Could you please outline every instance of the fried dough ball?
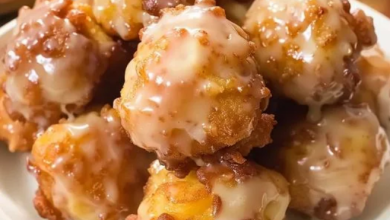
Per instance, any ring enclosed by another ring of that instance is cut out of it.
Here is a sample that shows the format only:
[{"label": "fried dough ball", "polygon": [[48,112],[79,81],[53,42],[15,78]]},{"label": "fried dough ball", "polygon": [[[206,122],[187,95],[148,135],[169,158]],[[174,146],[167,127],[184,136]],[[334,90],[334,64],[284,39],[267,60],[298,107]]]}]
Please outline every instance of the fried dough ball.
[{"label": "fried dough ball", "polygon": [[246,162],[243,164],[234,164],[227,162],[219,164],[210,164],[205,167],[201,168],[196,172],[195,170],[183,179],[179,179],[172,173],[167,171],[158,161],[154,162],[149,170],[151,176],[145,189],[145,197],[139,208],[137,220],[155,220],[159,219],[180,220],[231,220],[246,219],[261,220],[265,219],[280,220],[284,219],[286,210],[290,199],[286,180],[279,174],[275,172],[259,166],[251,162]]},{"label": "fried dough ball", "polygon": [[[141,33],[142,39],[135,56],[128,66],[126,73],[126,81],[121,93],[121,98],[115,101],[115,107],[120,113],[123,125],[136,145],[150,151],[156,151],[161,161],[171,169],[189,158],[212,154],[218,150],[235,144],[241,140],[249,137],[258,124],[264,123],[262,113],[267,104],[270,94],[257,70],[253,54],[253,44],[247,40],[247,36],[241,28],[226,19],[223,9],[207,2],[200,2],[193,6],[186,6],[180,5],[175,8],[163,10],[163,14],[158,22],[149,26]],[[270,130],[262,134],[269,137]]]},{"label": "fried dough ball", "polygon": [[143,17],[142,0],[122,0],[118,1],[106,0],[93,0],[93,12],[95,16],[97,21],[102,25],[105,31],[112,35],[120,36],[123,40],[131,40],[138,39],[138,33],[143,26]]},{"label": "fried dough ball", "polygon": [[305,112],[294,114],[294,118],[275,129],[274,144],[268,148],[271,152],[263,152],[265,158],[273,163],[289,182],[291,198],[290,208],[324,220],[347,220],[360,214],[364,208],[367,198],[370,194],[374,185],[379,179],[385,165],[389,160],[390,153],[388,140],[376,117],[366,105],[353,106],[348,105],[325,108],[322,120],[317,123],[305,121]]},{"label": "fried dough ball", "polygon": [[277,93],[293,100],[300,104],[310,106],[309,118],[315,120],[319,119],[321,106],[334,103],[343,99],[349,99],[359,81],[359,78],[355,62],[362,48],[373,45],[377,40],[371,18],[366,16],[361,10],[351,15],[349,1],[343,0],[256,0],[248,11],[244,27],[258,47],[256,57],[262,73]]},{"label": "fried dough ball", "polygon": [[34,174],[39,184],[39,188],[34,203],[37,210],[42,217],[51,220],[64,220],[68,219],[77,220],[118,220],[123,219],[131,213],[135,213],[143,196],[142,189],[148,176],[146,170],[152,160],[149,154],[133,145],[122,128],[118,114],[115,110],[104,107],[100,115],[96,113],[89,113],[79,117],[72,121],[68,121],[51,126],[43,135],[38,138],[33,147],[32,154],[29,164],[29,170]]},{"label": "fried dough ball", "polygon": [[[121,64],[130,60],[132,54],[126,54],[125,49],[106,35],[93,20],[90,15],[91,8],[85,4],[76,4],[69,0],[55,0],[53,1],[40,1],[33,9],[23,8],[20,12],[18,23],[14,36],[7,46],[4,60],[5,66],[4,80],[2,84],[5,92],[4,107],[11,119],[34,124],[42,131],[50,125],[57,122],[64,115],[78,112],[93,99],[94,93],[99,86],[105,86],[107,82],[116,81],[123,78],[123,72],[124,68],[120,69]],[[112,71],[105,73],[109,65],[115,66],[118,71]],[[101,83],[102,77],[109,78]],[[21,146],[16,149],[26,149]],[[116,91],[114,87],[109,91]]]},{"label": "fried dough ball", "polygon": [[373,111],[377,116],[381,124],[384,128],[388,136],[390,137],[390,61],[386,60],[386,59],[379,48],[374,48],[363,52],[361,59],[358,62],[359,69],[361,74],[361,83],[357,90],[357,92],[353,99],[354,103],[367,103]]}]

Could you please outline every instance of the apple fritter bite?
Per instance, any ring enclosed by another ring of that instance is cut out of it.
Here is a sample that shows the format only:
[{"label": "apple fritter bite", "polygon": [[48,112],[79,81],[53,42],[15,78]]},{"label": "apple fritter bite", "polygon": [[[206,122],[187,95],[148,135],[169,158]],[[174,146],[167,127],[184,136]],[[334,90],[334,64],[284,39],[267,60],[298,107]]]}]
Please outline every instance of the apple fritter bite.
[{"label": "apple fritter bite", "polygon": [[77,220],[119,220],[136,211],[143,196],[143,187],[147,179],[147,168],[153,159],[147,152],[133,145],[121,126],[119,116],[115,110],[105,106],[100,114],[93,112],[52,126],[41,136],[35,142],[29,164],[29,169],[35,176],[39,184],[39,188],[34,203],[37,210],[42,217],[51,220],[64,220],[68,219]]},{"label": "apple fritter bite", "polygon": [[145,189],[145,197],[139,208],[137,220],[155,220],[159,219],[180,220],[229,220],[246,219],[261,220],[265,219],[280,220],[284,219],[285,215],[290,199],[286,180],[279,174],[248,161],[241,164],[237,164],[233,162],[225,161],[221,163],[209,164],[197,170],[191,171],[185,178],[181,179],[177,178],[173,173],[168,171],[156,160],[149,170],[151,175]]},{"label": "apple fritter bite", "polygon": [[[100,27],[94,22],[90,6],[86,4],[75,3],[71,0],[54,0],[52,1],[40,1],[33,9],[21,8],[18,20],[18,24],[13,37],[7,46],[4,61],[5,70],[2,74],[2,86],[4,90],[4,109],[10,117],[10,119],[33,124],[40,133],[53,123],[57,123],[60,118],[67,115],[80,112],[93,99],[98,87],[105,87],[107,82],[122,81],[124,67],[132,56],[123,46],[106,35]],[[14,146],[18,150],[32,148],[21,146]],[[108,98],[109,94],[101,100],[112,102]],[[115,88],[109,88],[110,92],[119,91]],[[112,71],[112,66],[116,66],[116,71]],[[101,82],[102,77],[109,80]]]},{"label": "apple fritter bite", "polygon": [[381,176],[384,167],[390,156],[388,139],[377,118],[366,105],[353,105],[348,104],[341,106],[328,107],[324,109],[322,120],[316,123],[305,120],[305,111],[294,114],[294,118],[281,123],[275,129],[274,143],[264,152],[259,152],[263,158],[259,159],[260,163],[268,161],[269,165],[274,166],[290,183],[289,187],[291,198],[290,208],[294,209],[322,220],[347,220],[359,215],[363,211],[366,201],[374,186]]},{"label": "apple fritter bite", "polygon": [[[156,151],[161,161],[171,170],[188,160],[203,155],[211,154],[223,148],[231,146],[244,139],[249,137],[257,126],[262,126],[264,116],[261,112],[266,108],[271,92],[265,87],[262,77],[258,72],[253,55],[255,45],[247,40],[248,37],[242,29],[233,23],[226,19],[223,9],[214,5],[212,1],[201,1],[192,6],[186,6],[180,5],[175,8],[164,9],[159,21],[145,28],[141,34],[142,39],[134,58],[127,67],[125,83],[121,93],[121,97],[115,101],[115,107],[119,112],[122,119],[122,123],[136,145],[150,151]],[[262,135],[270,136],[270,128]]]},{"label": "apple fritter bite", "polygon": [[358,62],[358,65],[361,76],[361,83],[358,88],[356,94],[354,95],[353,102],[358,103],[367,103],[373,111],[377,116],[381,125],[383,126],[387,134],[390,138],[390,68],[390,61],[386,59],[384,55],[381,50],[377,47],[374,48],[369,50],[363,51],[361,58]]},{"label": "apple fritter bite", "polygon": [[351,13],[349,0],[256,0],[249,10],[243,27],[249,34],[257,46],[256,57],[263,75],[269,81],[272,88],[276,93],[291,99],[302,105],[310,106],[309,119],[319,120],[321,106],[328,104],[333,104],[341,100],[350,99],[359,80],[359,76],[356,65],[356,60],[360,53],[362,48],[374,45],[377,40],[371,18],[366,16],[362,10]]}]

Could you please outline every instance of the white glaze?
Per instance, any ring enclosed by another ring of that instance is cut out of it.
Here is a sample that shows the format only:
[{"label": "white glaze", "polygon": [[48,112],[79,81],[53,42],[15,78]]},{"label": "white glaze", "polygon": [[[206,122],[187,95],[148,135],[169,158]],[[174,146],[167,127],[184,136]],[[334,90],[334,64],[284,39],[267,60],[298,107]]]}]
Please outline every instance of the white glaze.
[{"label": "white glaze", "polygon": [[[344,59],[354,55],[358,41],[350,20],[352,16],[343,10],[342,0],[293,0],[289,1],[283,0],[256,0],[247,13],[247,18],[243,27],[250,34],[252,39],[258,46],[256,57],[260,64],[264,77],[268,78],[278,92],[287,97],[292,99],[301,104],[311,106],[310,118],[318,118],[320,107],[325,104],[331,104],[339,100],[346,90],[351,91],[354,84],[350,69]],[[349,75],[345,76],[347,70],[349,71]]]},{"label": "white glaze", "polygon": [[24,9],[18,19],[18,25],[13,41],[8,45],[5,58],[6,72],[5,91],[8,95],[12,103],[11,109],[22,114],[27,121],[32,121],[43,127],[48,127],[47,118],[54,114],[51,109],[54,105],[60,106],[75,105],[76,107],[84,105],[91,99],[92,91],[98,79],[105,69],[102,53],[114,44],[110,42],[101,47],[97,43],[77,32],[76,27],[66,18],[59,17],[57,13],[70,5],[72,1],[54,1],[52,2],[43,2],[33,9]]},{"label": "white glaze", "polygon": [[[146,195],[138,210],[138,220],[157,220],[163,213],[168,214],[176,220],[185,220],[189,219],[206,220],[241,220],[248,219],[261,220],[265,219],[280,220],[284,219],[290,199],[287,181],[279,174],[261,167],[257,167],[259,173],[248,177],[242,181],[235,181],[233,172],[219,173],[221,166],[208,164],[204,185],[198,180],[194,171],[184,178],[177,178],[173,173],[168,171],[156,160],[149,170],[151,176],[145,188]],[[160,205],[165,203],[165,207]],[[218,203],[212,201],[219,201]]]},{"label": "white glaze", "polygon": [[[34,145],[32,163],[40,170],[50,176],[54,181],[52,186],[42,185],[42,187],[51,187],[51,196],[54,206],[64,214],[67,218],[75,220],[98,220],[102,219],[123,220],[130,211],[135,211],[142,194],[142,188],[148,160],[145,153],[135,148],[122,130],[119,119],[112,110],[105,109],[100,117],[97,113],[92,113],[76,118],[75,120],[52,126]],[[49,159],[42,159],[42,155]]]},{"label": "white glaze", "polygon": [[[212,111],[219,111],[220,105],[216,100],[217,95],[222,96],[228,89],[241,92],[246,104],[242,104],[243,114],[248,114],[255,118],[255,112],[259,107],[260,100],[264,97],[261,76],[257,75],[255,63],[251,55],[252,48],[241,29],[226,19],[218,8],[200,4],[195,6],[179,8],[177,12],[166,11],[158,23],[152,24],[146,28],[142,34],[142,41],[138,48],[136,56],[129,65],[126,72],[126,81],[121,97],[116,106],[122,117],[124,126],[129,132],[133,141],[136,145],[146,149],[156,150],[162,156],[176,151],[185,156],[190,156],[196,152],[195,144],[205,144],[207,140],[207,131],[215,130],[217,125],[211,124],[209,118]],[[253,129],[253,124],[249,123],[242,131],[248,137]]]},{"label": "white glaze", "polygon": [[[285,214],[290,200],[288,193],[281,193],[280,189],[275,184],[268,176],[266,172],[270,172],[265,170],[261,176],[256,176],[246,181],[239,183],[235,186],[231,186],[218,182],[214,183],[212,190],[212,193],[219,196],[222,203],[220,212],[215,216],[214,220],[227,220],[250,219],[263,219],[282,220],[285,218]],[[272,205],[273,202],[277,209],[272,211],[267,210],[267,206]]]},{"label": "white glaze", "polygon": [[[364,209],[367,198],[370,194],[375,184],[379,179],[388,160],[389,142],[375,115],[366,107],[339,106],[324,110],[323,118],[317,125],[301,123],[291,127],[285,128],[290,137],[277,136],[288,140],[284,145],[283,161],[279,161],[284,167],[284,174],[292,185],[290,189],[294,189],[292,207],[311,215],[324,215],[324,213],[317,213],[317,209],[327,211],[329,216],[337,220],[346,220],[358,215]],[[328,200],[333,205],[329,207],[321,207],[326,205]]]}]

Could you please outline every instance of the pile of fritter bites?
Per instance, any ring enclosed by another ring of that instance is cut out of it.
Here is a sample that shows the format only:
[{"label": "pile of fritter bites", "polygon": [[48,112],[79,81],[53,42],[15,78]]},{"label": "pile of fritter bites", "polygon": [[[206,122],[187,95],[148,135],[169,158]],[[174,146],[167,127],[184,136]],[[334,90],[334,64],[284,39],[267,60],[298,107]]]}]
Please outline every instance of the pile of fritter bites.
[{"label": "pile of fritter bites", "polygon": [[32,150],[27,167],[40,184],[33,203],[42,218],[54,220],[284,220],[288,209],[323,220],[347,220],[361,213],[375,184],[379,179],[390,157],[388,136],[390,132],[390,64],[376,45],[376,36],[372,19],[359,10],[352,11],[348,0],[261,0],[249,1],[221,0],[95,0],[39,0],[32,9],[22,7],[13,36],[4,52],[0,106],[0,137],[7,142],[10,152]]}]

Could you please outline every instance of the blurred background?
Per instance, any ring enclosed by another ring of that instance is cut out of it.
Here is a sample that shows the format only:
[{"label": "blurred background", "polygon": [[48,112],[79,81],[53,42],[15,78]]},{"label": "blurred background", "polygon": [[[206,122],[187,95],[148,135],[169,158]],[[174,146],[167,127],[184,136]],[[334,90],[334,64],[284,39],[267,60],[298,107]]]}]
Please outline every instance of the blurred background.
[{"label": "blurred background", "polygon": [[0,25],[2,25],[11,20],[14,18],[16,18],[18,9],[24,5],[32,6],[35,1],[36,0],[0,0]]},{"label": "blurred background", "polygon": [[390,0],[359,0],[362,2],[372,7],[381,12],[389,17],[390,17]]},{"label": "blurred background", "polygon": [[[33,5],[35,0],[0,0],[0,26],[6,23],[11,20],[17,16],[17,12],[20,7],[24,5],[32,6]],[[365,3],[365,4],[369,5],[377,10],[390,17],[390,0],[360,0],[360,1]]]}]

